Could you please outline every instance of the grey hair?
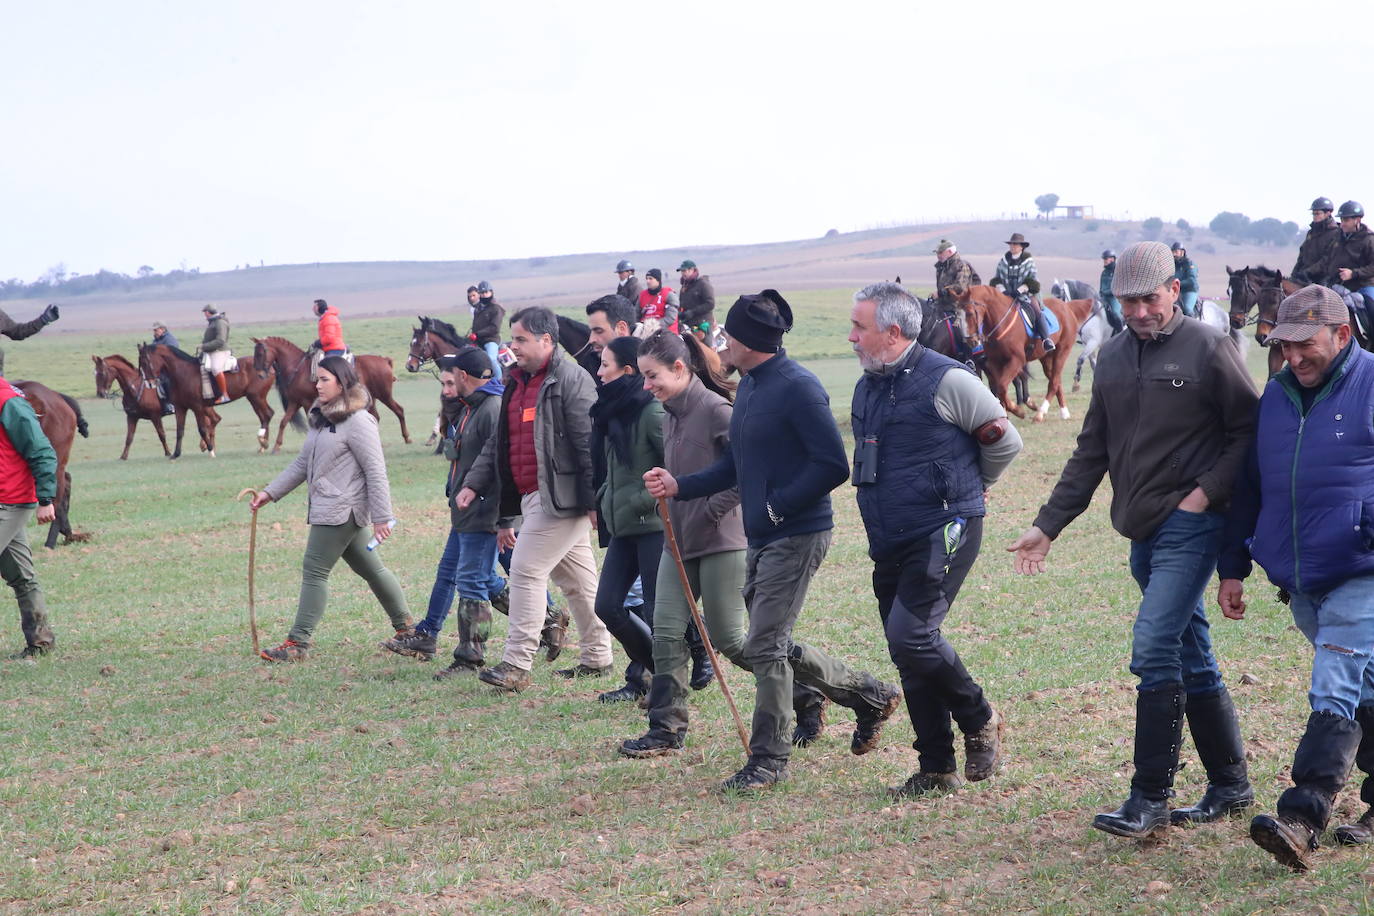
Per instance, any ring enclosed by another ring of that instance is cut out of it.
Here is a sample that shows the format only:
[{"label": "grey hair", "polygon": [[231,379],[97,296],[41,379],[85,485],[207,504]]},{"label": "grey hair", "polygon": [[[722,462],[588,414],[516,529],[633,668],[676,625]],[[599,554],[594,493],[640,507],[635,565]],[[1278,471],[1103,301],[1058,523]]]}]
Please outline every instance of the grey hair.
[{"label": "grey hair", "polygon": [[875,322],[879,330],[895,326],[905,339],[914,340],[918,339],[922,326],[922,309],[919,300],[899,284],[885,281],[871,284],[854,293],[854,302],[871,301],[875,303]]}]

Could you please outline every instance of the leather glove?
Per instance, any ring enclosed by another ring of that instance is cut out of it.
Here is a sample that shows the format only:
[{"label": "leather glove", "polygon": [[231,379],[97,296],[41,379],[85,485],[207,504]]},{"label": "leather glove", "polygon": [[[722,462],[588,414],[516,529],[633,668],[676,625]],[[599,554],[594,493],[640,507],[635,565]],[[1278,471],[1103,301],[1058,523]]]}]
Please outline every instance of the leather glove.
[{"label": "leather glove", "polygon": [[43,312],[40,317],[44,324],[50,324],[58,320],[60,316],[59,309],[56,304],[49,304]]}]

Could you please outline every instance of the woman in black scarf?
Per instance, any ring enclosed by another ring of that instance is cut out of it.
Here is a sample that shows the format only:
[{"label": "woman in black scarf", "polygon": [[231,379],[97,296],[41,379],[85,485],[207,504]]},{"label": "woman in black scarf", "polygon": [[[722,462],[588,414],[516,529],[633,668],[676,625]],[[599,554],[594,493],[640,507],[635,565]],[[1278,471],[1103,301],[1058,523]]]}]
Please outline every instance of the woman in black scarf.
[{"label": "woman in black scarf", "polygon": [[[611,340],[602,352],[597,403],[592,406],[591,450],[597,498],[598,530],[605,550],[596,597],[595,611],[632,660],[648,672],[653,672],[652,618],[657,570],[665,538],[655,502],[644,487],[643,474],[663,463],[662,406],[645,390],[636,366],[640,340],[624,337]],[[634,699],[647,693],[648,679],[644,674],[627,674],[626,686],[601,695],[602,702]],[[625,609],[626,597],[637,576],[644,586],[644,604],[638,614]]]}]

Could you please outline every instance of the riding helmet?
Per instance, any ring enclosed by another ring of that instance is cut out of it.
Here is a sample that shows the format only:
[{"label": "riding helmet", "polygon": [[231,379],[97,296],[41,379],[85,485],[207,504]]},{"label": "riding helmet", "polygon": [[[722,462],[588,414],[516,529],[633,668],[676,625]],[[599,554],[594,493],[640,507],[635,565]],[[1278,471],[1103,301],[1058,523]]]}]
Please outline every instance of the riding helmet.
[{"label": "riding helmet", "polygon": [[492,286],[488,281],[484,280],[478,284],[477,291],[478,289],[479,294],[492,292]]},{"label": "riding helmet", "polygon": [[1111,258],[1116,258],[1117,254],[1114,250],[1110,249],[1106,249],[1102,251],[1101,256],[1102,259]]},{"label": "riding helmet", "polygon": [[1334,205],[1330,198],[1323,197],[1314,199],[1309,209],[1316,211],[1321,210],[1329,212],[1334,209]]},{"label": "riding helmet", "polygon": [[1175,252],[1185,250],[1181,243],[1176,240],[1171,242],[1170,247],[1170,252]]},{"label": "riding helmet", "polygon": [[1340,205],[1338,214],[1340,218],[1344,218],[1357,217],[1361,218],[1365,215],[1362,205],[1358,202],[1353,200],[1349,200]]},{"label": "riding helmet", "polygon": [[615,270],[617,273],[626,271],[633,272],[635,269],[631,261],[627,259],[621,259],[617,264]]}]

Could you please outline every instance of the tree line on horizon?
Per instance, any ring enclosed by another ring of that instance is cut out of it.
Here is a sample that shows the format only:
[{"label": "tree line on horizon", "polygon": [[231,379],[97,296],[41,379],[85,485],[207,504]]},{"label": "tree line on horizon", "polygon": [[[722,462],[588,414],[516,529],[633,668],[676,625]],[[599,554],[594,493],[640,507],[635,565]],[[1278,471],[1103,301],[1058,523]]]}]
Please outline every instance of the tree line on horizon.
[{"label": "tree line on horizon", "polygon": [[[1241,212],[1221,211],[1209,222],[1208,227],[1212,233],[1234,244],[1249,242],[1261,245],[1286,246],[1301,243],[1303,228],[1293,221],[1283,221],[1270,217],[1253,220]],[[1142,238],[1149,240],[1158,240],[1166,224],[1162,218],[1155,216],[1143,220],[1141,224]],[[1060,195],[1053,193],[1038,195],[1034,200],[1038,211],[1048,216],[1057,208]],[[1180,218],[1173,225],[1190,240],[1193,236],[1193,229],[1187,220]],[[1096,231],[1098,220],[1089,220],[1086,231]]]}]

